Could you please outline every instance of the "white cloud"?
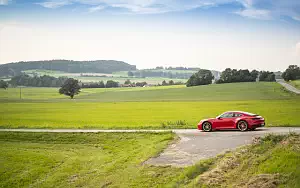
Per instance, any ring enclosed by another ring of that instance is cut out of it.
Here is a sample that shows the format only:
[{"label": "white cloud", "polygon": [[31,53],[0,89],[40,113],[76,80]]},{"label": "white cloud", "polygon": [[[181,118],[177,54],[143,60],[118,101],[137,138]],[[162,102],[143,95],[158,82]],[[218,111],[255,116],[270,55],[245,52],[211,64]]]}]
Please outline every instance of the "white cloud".
[{"label": "white cloud", "polygon": [[269,20],[271,19],[271,15],[269,10],[264,10],[254,9],[250,8],[252,9],[247,9],[235,12],[236,14],[246,17],[258,19]]},{"label": "white cloud", "polygon": [[71,4],[71,2],[69,1],[47,1],[49,2],[36,3],[46,8],[57,8],[67,5]]},{"label": "white cloud", "polygon": [[[56,8],[70,4],[88,5],[93,7],[89,8],[89,11],[92,12],[98,11],[107,8],[122,8],[128,10],[129,13],[140,14],[153,14],[169,12],[192,10],[190,9],[209,7],[216,6],[220,6],[227,3],[234,3],[238,2],[244,7],[234,12],[235,13],[241,16],[250,18],[268,20],[268,19],[279,18],[283,16],[289,17],[297,21],[300,21],[300,0],[183,0],[185,1],[179,0],[47,0],[39,4],[42,6],[48,8]],[[0,0],[1,5],[9,1],[7,0]]]},{"label": "white cloud", "polygon": [[96,6],[89,8],[89,12],[94,13],[92,12],[96,12],[102,10],[106,8],[105,6],[99,5],[100,6]]},{"label": "white cloud", "polygon": [[8,5],[9,4],[11,0],[0,0],[0,5]]}]

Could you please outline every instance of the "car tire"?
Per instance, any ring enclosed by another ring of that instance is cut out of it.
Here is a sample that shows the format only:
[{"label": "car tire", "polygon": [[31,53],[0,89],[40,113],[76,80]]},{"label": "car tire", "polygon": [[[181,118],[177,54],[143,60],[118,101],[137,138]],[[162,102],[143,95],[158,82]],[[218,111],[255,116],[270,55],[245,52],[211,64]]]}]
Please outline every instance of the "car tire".
[{"label": "car tire", "polygon": [[212,124],[209,122],[204,122],[202,125],[202,130],[206,132],[211,132],[212,130]]},{"label": "car tire", "polygon": [[238,129],[243,132],[248,130],[248,123],[246,121],[242,120],[243,121],[239,121],[237,124],[237,129]]}]

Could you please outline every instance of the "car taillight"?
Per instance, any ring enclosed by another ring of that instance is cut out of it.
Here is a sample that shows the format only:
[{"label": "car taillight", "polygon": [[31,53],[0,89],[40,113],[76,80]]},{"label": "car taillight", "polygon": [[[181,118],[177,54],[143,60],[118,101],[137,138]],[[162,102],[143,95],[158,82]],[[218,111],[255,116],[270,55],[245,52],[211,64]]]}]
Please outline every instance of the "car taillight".
[{"label": "car taillight", "polygon": [[261,117],[254,117],[256,118],[252,118],[252,120],[263,120],[263,118]]}]

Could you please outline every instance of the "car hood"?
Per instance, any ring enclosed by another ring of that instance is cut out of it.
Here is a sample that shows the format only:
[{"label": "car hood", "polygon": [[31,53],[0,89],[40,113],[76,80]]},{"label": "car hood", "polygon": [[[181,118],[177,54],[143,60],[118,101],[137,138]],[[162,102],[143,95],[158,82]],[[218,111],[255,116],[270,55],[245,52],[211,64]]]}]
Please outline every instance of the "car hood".
[{"label": "car hood", "polygon": [[213,120],[215,120],[215,118],[209,118],[207,119],[202,119],[200,122],[208,121]]}]

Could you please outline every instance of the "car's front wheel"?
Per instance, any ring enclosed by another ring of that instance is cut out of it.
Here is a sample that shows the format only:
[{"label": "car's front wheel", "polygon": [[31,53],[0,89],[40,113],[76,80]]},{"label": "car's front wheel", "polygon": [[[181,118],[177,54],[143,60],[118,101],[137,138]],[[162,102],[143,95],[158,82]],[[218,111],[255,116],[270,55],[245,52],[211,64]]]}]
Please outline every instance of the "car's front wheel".
[{"label": "car's front wheel", "polygon": [[208,122],[204,122],[202,125],[202,130],[206,132],[208,132],[212,131],[212,124]]},{"label": "car's front wheel", "polygon": [[239,121],[237,125],[237,128],[241,131],[247,131],[248,127],[248,123],[245,121]]}]

